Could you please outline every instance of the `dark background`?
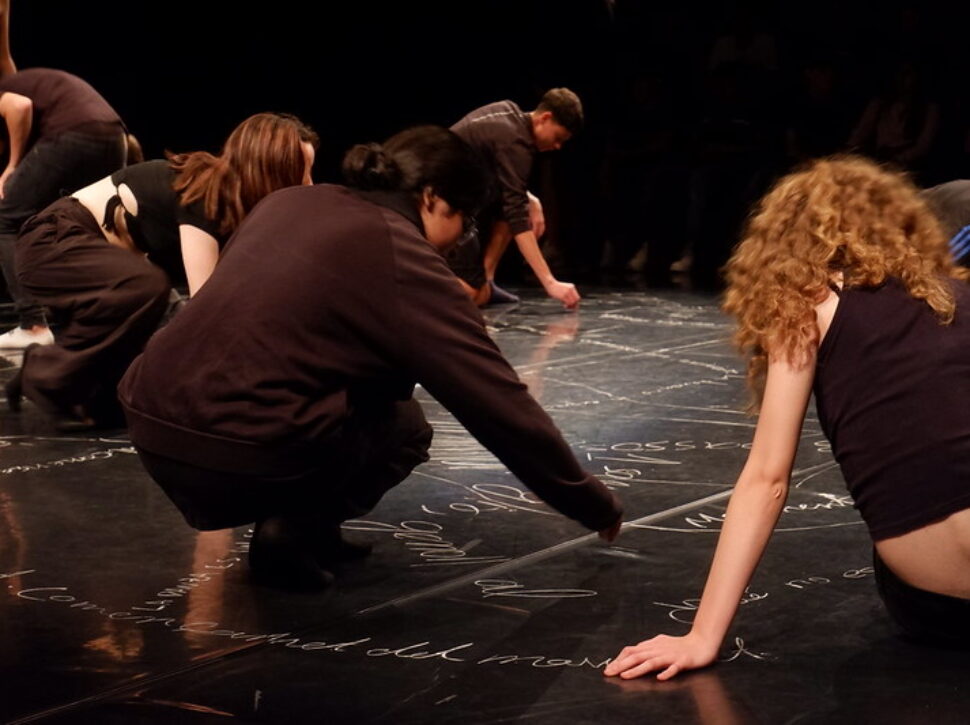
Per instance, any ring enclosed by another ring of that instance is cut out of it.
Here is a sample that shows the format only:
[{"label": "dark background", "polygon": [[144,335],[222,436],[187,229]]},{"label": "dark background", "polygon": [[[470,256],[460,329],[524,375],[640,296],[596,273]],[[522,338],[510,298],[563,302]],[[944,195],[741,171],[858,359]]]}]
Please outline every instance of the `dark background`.
[{"label": "dark background", "polygon": [[[840,2],[821,0],[805,3],[602,0],[465,0],[458,2],[298,2],[287,0],[255,4],[217,0],[151,2],[13,0],[11,42],[18,67],[60,67],[86,78],[117,108],[152,159],[165,151],[216,150],[234,125],[251,113],[270,109],[295,113],[319,131],[323,143],[314,171],[316,181],[338,181],[339,159],[352,143],[381,139],[414,122],[449,125],[474,107],[507,97],[530,109],[546,88],[565,84],[580,93],[586,107],[587,131],[538,165],[534,185],[546,205],[550,228],[545,252],[564,279],[579,281],[630,279],[629,259],[647,243],[649,283],[662,283],[670,262],[692,250],[696,284],[711,282],[734,242],[749,205],[775,178],[806,157],[843,150],[868,103],[889,88],[901,61],[916,69],[919,91],[908,99],[908,131],[915,134],[929,105],[939,120],[930,149],[918,159],[901,163],[870,139],[857,149],[911,170],[922,186],[970,175],[970,97],[966,36],[970,11],[940,2]],[[771,59],[724,55],[722,39],[737,31],[772,47]],[[817,101],[806,91],[806,67],[824,68],[833,90]],[[505,263],[504,276],[529,284],[518,259]]]}]

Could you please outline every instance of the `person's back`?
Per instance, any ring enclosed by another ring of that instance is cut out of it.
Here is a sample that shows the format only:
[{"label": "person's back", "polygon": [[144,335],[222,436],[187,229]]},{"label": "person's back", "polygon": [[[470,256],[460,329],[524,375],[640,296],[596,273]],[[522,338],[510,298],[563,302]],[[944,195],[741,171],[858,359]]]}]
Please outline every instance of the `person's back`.
[{"label": "person's back", "polygon": [[[216,271],[190,304],[149,342],[144,355],[135,361],[123,385],[122,394],[136,414],[179,423],[181,427],[241,442],[287,446],[314,439],[337,426],[347,412],[347,392],[363,378],[392,380],[393,348],[372,348],[360,342],[400,325],[395,298],[397,259],[379,219],[372,214],[372,206],[343,187],[320,185],[278,191],[256,207],[227,247]],[[414,251],[432,266],[437,256],[429,246],[416,238]],[[353,245],[342,242],[351,237],[357,239]],[[231,377],[218,373],[230,367]]]},{"label": "person's back", "polygon": [[891,279],[879,287],[843,288],[831,325],[819,349],[814,389],[819,418],[854,500],[875,541],[900,535],[970,506],[970,393],[970,288],[958,281],[952,285],[958,309],[953,323],[942,326],[927,303],[913,298],[898,281]]},{"label": "person's back", "polygon": [[528,128],[528,116],[515,102],[508,100],[502,100],[474,109],[451,126],[451,130],[477,150],[482,151],[490,145],[494,146],[497,141],[508,141],[520,137]]},{"label": "person's back", "polygon": [[531,229],[526,198],[528,182],[536,152],[529,117],[512,101],[504,100],[475,109],[453,125],[450,129],[477,151],[490,174],[490,203],[497,206],[494,213],[508,223],[513,235]]},{"label": "person's back", "polygon": [[62,70],[46,68],[29,68],[0,78],[0,93],[13,92],[31,99],[33,103],[34,121],[32,137],[38,139],[55,138],[62,133],[80,128],[89,128],[93,125],[106,124],[109,133],[115,132],[122,124],[118,114],[102,96],[88,83],[77,76]]},{"label": "person's back", "polygon": [[[451,130],[475,149],[493,175],[499,172],[500,163],[506,158],[513,165],[509,168],[518,172],[518,180],[524,187],[527,183],[536,150],[534,144],[528,116],[513,101],[503,100],[475,109],[451,126]],[[501,193],[501,180],[493,177],[493,194]]]},{"label": "person's back", "polygon": [[180,225],[188,224],[203,230],[222,245],[228,240],[219,231],[217,220],[211,220],[206,217],[203,204],[198,201],[189,205],[180,204],[178,195],[173,188],[177,175],[170,161],[165,159],[156,159],[125,167],[111,174],[110,179],[115,189],[126,187],[130,191],[137,214],[125,213],[125,225],[135,247],[168,274],[173,283],[182,283],[186,278],[179,234]]}]

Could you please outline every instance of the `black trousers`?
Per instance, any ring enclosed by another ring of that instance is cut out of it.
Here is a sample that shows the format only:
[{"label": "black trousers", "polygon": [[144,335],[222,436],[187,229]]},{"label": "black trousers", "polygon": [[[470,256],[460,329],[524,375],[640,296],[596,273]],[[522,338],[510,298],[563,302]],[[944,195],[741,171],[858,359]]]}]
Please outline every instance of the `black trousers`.
[{"label": "black trousers", "polygon": [[17,265],[21,282],[32,297],[50,309],[61,326],[54,344],[32,348],[23,368],[24,395],[51,412],[66,411],[80,404],[96,417],[102,410],[108,418],[117,415],[116,389],[121,377],[156,329],[167,307],[170,283],[165,272],[141,255],[112,245],[106,240],[93,216],[75,198],[63,197],[26,222],[17,243]]},{"label": "black trousers", "polygon": [[916,640],[930,644],[964,648],[970,648],[970,600],[943,595],[915,588],[899,579],[886,565],[874,550],[873,554],[875,575],[878,591],[890,615],[905,634]]},{"label": "black trousers", "polygon": [[151,442],[134,440],[142,463],[153,480],[158,483],[193,528],[207,530],[235,527],[278,516],[301,519],[310,524],[336,524],[368,513],[390,489],[405,479],[417,465],[427,460],[432,434],[419,403],[411,399],[406,401],[378,400],[357,405],[340,431],[320,443],[318,457],[303,470],[281,475],[254,475],[212,470],[153,454],[142,446]]}]

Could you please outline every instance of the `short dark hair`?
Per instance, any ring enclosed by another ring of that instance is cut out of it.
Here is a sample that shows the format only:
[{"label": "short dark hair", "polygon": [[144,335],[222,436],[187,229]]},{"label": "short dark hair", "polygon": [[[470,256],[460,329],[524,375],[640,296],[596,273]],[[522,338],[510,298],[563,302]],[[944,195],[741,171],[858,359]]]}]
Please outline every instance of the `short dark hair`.
[{"label": "short dark hair", "polygon": [[381,144],[359,144],[350,149],[343,159],[342,170],[348,186],[364,190],[379,190],[402,191],[418,194],[427,187],[443,199],[454,209],[470,215],[477,214],[485,198],[487,185],[485,172],[480,159],[470,146],[450,130],[436,126],[418,126],[400,132]]},{"label": "short dark hair", "polygon": [[568,130],[573,136],[582,130],[584,123],[584,117],[582,104],[578,96],[567,87],[549,89],[542,97],[536,109],[537,112],[550,111],[555,121]]}]

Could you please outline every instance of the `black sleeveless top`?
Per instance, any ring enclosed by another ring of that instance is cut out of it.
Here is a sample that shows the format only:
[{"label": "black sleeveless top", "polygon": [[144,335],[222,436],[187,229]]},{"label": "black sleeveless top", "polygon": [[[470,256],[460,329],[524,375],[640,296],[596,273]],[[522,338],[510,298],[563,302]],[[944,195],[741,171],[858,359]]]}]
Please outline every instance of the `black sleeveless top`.
[{"label": "black sleeveless top", "polygon": [[957,304],[955,321],[942,326],[927,303],[912,298],[899,281],[891,279],[877,288],[844,288],[830,328],[819,348],[814,390],[819,419],[852,496],[875,541],[898,536],[970,507],[970,286],[953,280]]}]

